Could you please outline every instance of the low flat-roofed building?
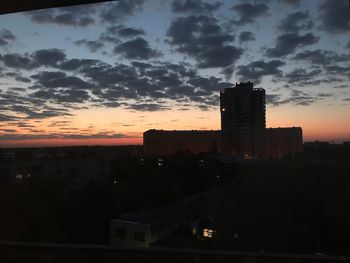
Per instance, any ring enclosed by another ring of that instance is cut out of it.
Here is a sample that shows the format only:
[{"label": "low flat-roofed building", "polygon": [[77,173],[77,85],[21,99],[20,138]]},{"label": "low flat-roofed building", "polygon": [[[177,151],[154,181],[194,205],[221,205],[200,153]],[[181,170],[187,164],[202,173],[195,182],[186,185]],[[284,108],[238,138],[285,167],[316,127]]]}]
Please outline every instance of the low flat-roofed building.
[{"label": "low flat-roofed building", "polygon": [[221,132],[217,130],[175,130],[171,131],[167,130],[156,130],[152,129],[144,132],[143,137],[144,153],[150,155],[171,155],[177,152],[181,152],[186,151],[193,153],[212,153],[221,152]]},{"label": "low flat-roofed building", "polygon": [[156,242],[164,239],[177,230],[180,225],[185,226],[192,230],[192,233],[203,232],[200,231],[198,223],[202,220],[211,216],[213,209],[223,198],[221,193],[209,190],[204,192],[198,193],[190,196],[178,202],[162,206],[140,209],[140,210],[125,214],[116,219],[111,219],[110,224],[110,241],[112,245],[115,245],[131,247],[148,247]]},{"label": "low flat-roofed building", "polygon": [[280,159],[284,157],[282,156],[289,155],[294,155],[297,153],[302,152],[303,148],[303,144],[302,129],[301,127],[285,127],[283,128],[270,128],[266,129],[265,133],[266,143],[266,156],[270,158],[275,158]]}]

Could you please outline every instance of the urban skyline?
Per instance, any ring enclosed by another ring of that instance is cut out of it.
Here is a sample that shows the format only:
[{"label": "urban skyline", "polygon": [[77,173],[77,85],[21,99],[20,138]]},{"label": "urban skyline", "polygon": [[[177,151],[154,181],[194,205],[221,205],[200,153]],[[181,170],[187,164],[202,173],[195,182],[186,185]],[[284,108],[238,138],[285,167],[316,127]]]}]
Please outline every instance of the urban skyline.
[{"label": "urban skyline", "polygon": [[303,134],[302,127],[290,127],[266,128],[266,101],[265,90],[261,88],[254,88],[254,84],[249,81],[237,83],[231,87],[220,91],[220,104],[221,126],[221,130],[160,130],[152,129],[148,130],[143,133],[143,150],[146,155],[160,156],[165,155],[172,155],[181,152],[189,152],[194,154],[203,153],[216,154],[244,159],[261,159],[266,158],[281,159],[285,156],[292,156],[302,153],[303,149]]},{"label": "urban skyline", "polygon": [[0,16],[0,102],[0,147],[16,147],[29,146],[142,144],[142,132],[151,128],[177,130],[220,130],[219,101],[218,93],[236,82],[251,80],[256,88],[265,88],[268,115],[266,119],[266,127],[302,126],[304,141],[323,140],[341,142],[350,140],[350,101],[349,82],[350,54],[348,1],[178,1],[144,0],[124,1],[34,11]]}]

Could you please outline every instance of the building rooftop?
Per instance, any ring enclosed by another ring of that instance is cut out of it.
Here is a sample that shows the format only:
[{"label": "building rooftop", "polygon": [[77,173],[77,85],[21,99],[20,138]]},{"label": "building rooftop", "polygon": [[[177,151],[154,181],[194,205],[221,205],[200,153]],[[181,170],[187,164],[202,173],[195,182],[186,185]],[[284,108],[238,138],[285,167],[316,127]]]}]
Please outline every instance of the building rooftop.
[{"label": "building rooftop", "polygon": [[159,228],[163,226],[170,225],[174,224],[183,219],[197,214],[201,214],[205,213],[212,202],[220,200],[221,196],[220,192],[214,191],[207,191],[205,192],[199,193],[188,197],[181,201],[167,205],[150,208],[146,208],[133,212],[122,215],[120,218],[112,220],[123,221],[121,222],[130,223],[148,225],[154,228]]}]

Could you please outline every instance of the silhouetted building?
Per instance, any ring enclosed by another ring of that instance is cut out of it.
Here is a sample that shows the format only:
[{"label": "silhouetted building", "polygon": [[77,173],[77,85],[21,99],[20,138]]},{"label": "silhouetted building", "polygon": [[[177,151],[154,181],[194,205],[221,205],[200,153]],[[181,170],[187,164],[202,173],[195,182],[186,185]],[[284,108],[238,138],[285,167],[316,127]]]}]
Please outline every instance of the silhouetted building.
[{"label": "silhouetted building", "polygon": [[180,151],[188,151],[192,153],[209,152],[213,152],[245,159],[262,158],[268,157],[273,158],[281,158],[285,155],[289,154],[293,155],[303,150],[302,128],[298,127],[284,128],[272,128],[266,129],[266,121],[265,90],[261,88],[253,88],[253,83],[249,81],[245,83],[239,83],[231,88],[227,88],[220,92],[221,131],[179,131],[149,130],[144,133],[144,153],[154,155],[171,155]]},{"label": "silhouetted building", "polygon": [[303,146],[302,129],[299,127],[289,127],[287,128],[268,128],[265,133],[266,139],[266,156],[270,158],[276,158],[280,159],[284,156],[288,154],[289,155],[294,155],[297,153],[302,152]]},{"label": "silhouetted building", "polygon": [[265,89],[255,89],[252,82],[235,84],[235,87],[226,89],[220,93],[221,128],[223,144],[223,150],[225,154],[231,154],[239,157],[248,158],[255,158],[264,155],[265,110]]},{"label": "silhouetted building", "polygon": [[193,235],[199,238],[203,237],[204,232],[200,224],[203,219],[211,218],[217,204],[221,202],[223,198],[222,194],[216,191],[206,191],[189,196],[182,200],[171,204],[150,208],[146,208],[123,215],[116,219],[111,219],[110,224],[110,241],[112,245],[126,246],[131,247],[149,247],[154,243],[164,239],[176,231],[181,227],[184,227],[191,231]]},{"label": "silhouetted building", "polygon": [[182,131],[178,131],[154,130],[155,129],[144,132],[143,137],[144,153],[154,155],[171,155],[181,151],[188,151],[192,153],[199,153],[203,152],[208,153],[216,153],[221,151],[221,136],[220,131],[204,131],[198,130]]}]

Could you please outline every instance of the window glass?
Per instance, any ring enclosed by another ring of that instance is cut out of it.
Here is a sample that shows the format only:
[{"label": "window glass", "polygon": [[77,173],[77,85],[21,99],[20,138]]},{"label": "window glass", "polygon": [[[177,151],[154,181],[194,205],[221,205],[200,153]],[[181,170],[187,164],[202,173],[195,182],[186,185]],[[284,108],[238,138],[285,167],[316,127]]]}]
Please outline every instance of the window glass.
[{"label": "window glass", "polygon": [[145,233],[141,231],[135,231],[134,235],[134,239],[137,241],[145,242]]}]

